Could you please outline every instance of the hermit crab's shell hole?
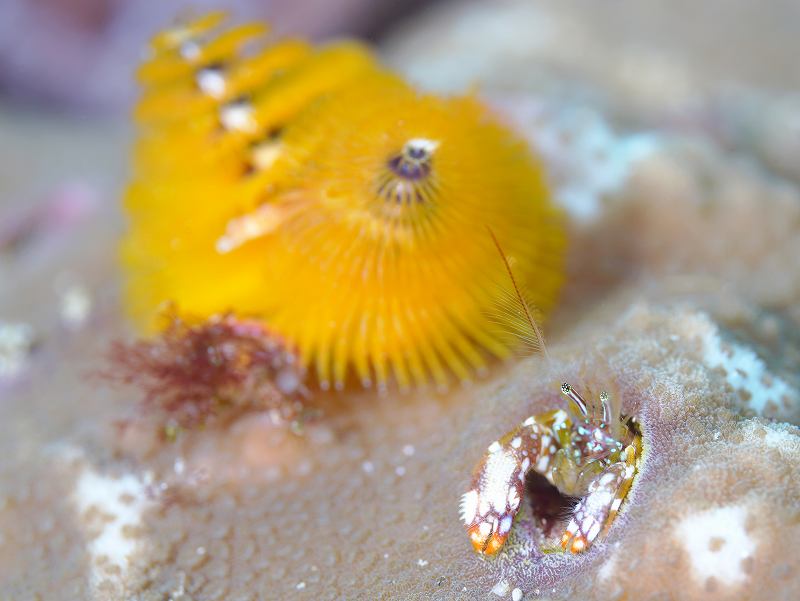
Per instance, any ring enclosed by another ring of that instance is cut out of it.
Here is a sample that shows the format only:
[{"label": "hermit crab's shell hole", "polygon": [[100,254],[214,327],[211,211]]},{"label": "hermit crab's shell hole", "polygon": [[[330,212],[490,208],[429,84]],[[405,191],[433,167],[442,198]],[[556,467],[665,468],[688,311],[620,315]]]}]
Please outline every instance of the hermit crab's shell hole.
[{"label": "hermit crab's shell hole", "polygon": [[531,470],[526,476],[525,482],[526,496],[529,502],[535,525],[540,531],[544,539],[544,546],[551,546],[550,542],[556,543],[564,530],[574,507],[578,502],[579,498],[566,495],[562,493],[542,475]]}]

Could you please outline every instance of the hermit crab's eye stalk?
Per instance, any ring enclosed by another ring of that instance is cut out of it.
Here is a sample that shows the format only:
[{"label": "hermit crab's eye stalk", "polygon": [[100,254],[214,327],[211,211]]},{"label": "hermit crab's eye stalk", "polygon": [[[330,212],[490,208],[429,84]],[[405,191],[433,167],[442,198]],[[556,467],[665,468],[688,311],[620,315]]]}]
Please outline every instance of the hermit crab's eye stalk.
[{"label": "hermit crab's eye stalk", "polygon": [[608,424],[610,421],[610,417],[611,413],[609,404],[610,400],[609,393],[606,391],[602,391],[600,394],[600,398],[602,409],[602,419],[604,423]]},{"label": "hermit crab's eye stalk", "polygon": [[408,141],[403,147],[399,153],[390,157],[387,162],[387,171],[380,176],[378,182],[378,195],[388,202],[393,202],[398,204],[425,203],[430,202],[435,191],[432,173],[434,152],[440,143],[424,138],[415,138]]},{"label": "hermit crab's eye stalk", "polygon": [[586,401],[573,389],[569,383],[564,382],[561,387],[561,392],[572,401],[578,409],[581,415],[584,417],[588,416],[588,407]]}]

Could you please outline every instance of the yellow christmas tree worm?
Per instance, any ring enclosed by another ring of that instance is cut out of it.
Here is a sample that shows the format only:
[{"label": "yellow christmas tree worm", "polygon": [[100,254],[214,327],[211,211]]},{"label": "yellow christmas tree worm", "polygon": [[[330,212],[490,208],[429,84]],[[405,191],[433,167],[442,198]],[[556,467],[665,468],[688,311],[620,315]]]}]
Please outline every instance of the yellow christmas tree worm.
[{"label": "yellow christmas tree worm", "polygon": [[241,45],[258,30],[248,25],[215,35],[209,32],[217,23],[208,19],[155,39],[152,58],[138,72],[145,89],[136,113],[139,129],[133,177],[125,202],[131,226],[123,246],[129,308],[144,326],[152,328],[165,301],[194,316],[229,314],[260,320],[297,349],[303,363],[313,367],[321,385],[343,386],[350,374],[367,384],[395,379],[401,387],[466,378],[485,365],[486,355],[506,356],[510,344],[495,332],[488,314],[499,293],[495,283],[502,271],[487,226],[501,241],[542,312],[552,307],[561,280],[563,235],[559,214],[550,202],[540,166],[525,145],[473,97],[445,98],[420,93],[381,66],[363,46],[349,41],[319,48],[294,40],[282,40],[245,55]]}]

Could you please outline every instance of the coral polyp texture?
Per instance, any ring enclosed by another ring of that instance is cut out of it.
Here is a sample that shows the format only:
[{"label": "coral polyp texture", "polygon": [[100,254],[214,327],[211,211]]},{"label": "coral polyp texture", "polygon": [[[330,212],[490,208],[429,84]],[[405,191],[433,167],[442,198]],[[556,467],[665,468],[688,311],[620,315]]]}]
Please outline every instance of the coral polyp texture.
[{"label": "coral polyp texture", "polygon": [[343,387],[349,379],[383,386],[392,379],[404,387],[469,379],[491,356],[506,357],[511,343],[493,328],[490,313],[499,293],[495,283],[503,271],[487,229],[500,239],[537,308],[545,313],[553,306],[562,279],[563,231],[560,214],[551,203],[539,163],[526,146],[473,96],[446,98],[421,93],[380,65],[366,47],[348,41],[317,48],[297,39],[270,40],[264,47],[246,53],[241,47],[263,28],[251,24],[218,33],[220,16],[214,15],[154,37],[151,58],[138,71],[145,91],[135,113],[139,128],[133,176],[125,202],[130,224],[123,251],[127,275],[127,305],[142,327],[153,331],[162,303],[173,303],[178,311],[207,318],[224,313],[259,320],[296,347],[301,364],[312,367],[322,387]]}]

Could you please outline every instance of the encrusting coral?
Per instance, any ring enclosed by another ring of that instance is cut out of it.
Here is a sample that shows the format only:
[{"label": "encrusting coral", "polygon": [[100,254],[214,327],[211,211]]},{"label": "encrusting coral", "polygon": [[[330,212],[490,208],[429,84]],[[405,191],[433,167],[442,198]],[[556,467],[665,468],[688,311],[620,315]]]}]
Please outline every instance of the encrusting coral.
[{"label": "encrusting coral", "polygon": [[173,302],[178,311],[206,318],[227,314],[261,321],[297,348],[301,363],[313,367],[321,387],[342,387],[353,375],[365,385],[395,380],[401,388],[433,382],[444,387],[454,376],[463,381],[485,366],[488,355],[507,356],[510,342],[497,333],[488,314],[498,295],[496,280],[503,272],[487,228],[501,240],[538,309],[546,313],[553,305],[562,279],[563,231],[560,214],[551,203],[541,169],[525,143],[508,130],[474,97],[446,98],[422,94],[378,64],[367,49],[349,41],[318,48],[296,40],[281,40],[248,55],[240,47],[263,28],[250,24],[214,35],[221,16],[212,15],[187,26],[162,33],[152,43],[153,57],[138,71],[145,90],[136,112],[139,128],[133,176],[125,204],[131,225],[122,250],[128,275],[127,304],[140,323],[152,331],[163,302]]}]

